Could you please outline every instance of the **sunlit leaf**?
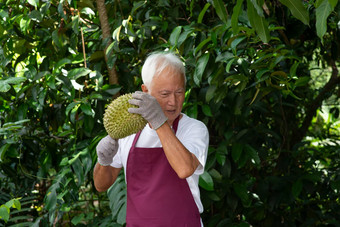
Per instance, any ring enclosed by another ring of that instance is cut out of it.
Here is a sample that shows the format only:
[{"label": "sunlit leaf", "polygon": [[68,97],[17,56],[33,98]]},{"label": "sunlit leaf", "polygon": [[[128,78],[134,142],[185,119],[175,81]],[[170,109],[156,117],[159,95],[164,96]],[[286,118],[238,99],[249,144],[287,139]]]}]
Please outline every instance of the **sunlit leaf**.
[{"label": "sunlit leaf", "polygon": [[8,208],[4,205],[3,204],[0,208],[0,219],[3,219],[6,223],[9,219],[9,208]]},{"label": "sunlit leaf", "polygon": [[84,7],[81,11],[82,14],[93,15],[95,15],[95,13],[92,9],[88,7]]},{"label": "sunlit leaf", "polygon": [[84,76],[88,75],[91,71],[90,69],[86,68],[77,68],[70,70],[68,73],[68,78],[76,80],[77,79]]},{"label": "sunlit leaf", "polygon": [[19,200],[20,199],[13,199],[14,205],[13,203],[13,207],[20,211],[21,209],[21,204]]},{"label": "sunlit leaf", "polygon": [[27,0],[28,3],[35,7],[37,7],[39,3],[39,0]]},{"label": "sunlit leaf", "polygon": [[6,92],[10,90],[11,88],[11,87],[6,81],[0,80],[0,92]]}]

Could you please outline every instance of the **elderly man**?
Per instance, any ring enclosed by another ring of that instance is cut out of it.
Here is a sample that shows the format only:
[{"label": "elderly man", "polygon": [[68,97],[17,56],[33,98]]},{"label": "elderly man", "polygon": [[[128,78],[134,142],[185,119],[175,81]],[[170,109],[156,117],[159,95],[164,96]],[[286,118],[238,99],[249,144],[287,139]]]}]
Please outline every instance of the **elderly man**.
[{"label": "elderly man", "polygon": [[122,167],[124,168],[127,187],[127,209],[126,220],[127,226],[154,227],[178,227],[182,226],[195,227],[203,226],[200,215],[203,210],[198,184],[199,175],[203,173],[206,160],[209,140],[208,130],[202,122],[187,116],[181,112],[185,96],[185,86],[186,80],[184,67],[182,61],[173,53],[160,52],[151,54],[146,60],[142,69],[142,78],[144,83],[141,87],[143,92],[137,91],[129,102],[138,108],[130,108],[128,112],[139,114],[149,122],[144,129],[138,133],[115,141],[109,136],[104,137],[99,143],[97,147],[98,162],[94,170],[94,181],[97,191],[105,191],[114,183]]}]

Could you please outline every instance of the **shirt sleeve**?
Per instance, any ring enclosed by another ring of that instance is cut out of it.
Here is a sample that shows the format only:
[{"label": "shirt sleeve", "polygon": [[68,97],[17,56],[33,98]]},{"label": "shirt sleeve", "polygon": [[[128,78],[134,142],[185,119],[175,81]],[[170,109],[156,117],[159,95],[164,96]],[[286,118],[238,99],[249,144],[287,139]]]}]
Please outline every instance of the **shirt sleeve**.
[{"label": "shirt sleeve", "polygon": [[121,144],[119,140],[119,146],[118,150],[116,154],[113,158],[113,162],[111,164],[112,167],[117,168],[121,168],[123,167],[121,150]]}]

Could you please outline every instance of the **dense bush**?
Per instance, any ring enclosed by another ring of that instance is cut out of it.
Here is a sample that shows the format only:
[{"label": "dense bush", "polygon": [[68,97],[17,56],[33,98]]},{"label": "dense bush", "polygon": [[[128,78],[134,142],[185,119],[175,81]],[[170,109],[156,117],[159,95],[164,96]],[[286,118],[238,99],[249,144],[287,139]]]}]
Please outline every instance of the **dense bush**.
[{"label": "dense bush", "polygon": [[[27,225],[51,225],[122,226],[125,222],[125,193],[124,175],[107,193],[96,193],[92,181],[92,170],[96,160],[95,146],[105,134],[102,119],[106,104],[116,95],[136,90],[141,85],[140,70],[144,59],[150,51],[167,49],[177,52],[185,62],[188,81],[184,111],[188,115],[201,120],[209,127],[210,145],[206,170],[200,179],[201,195],[205,210],[202,216],[205,226],[307,226],[340,225],[338,193],[340,189],[339,160],[339,53],[339,17],[340,7],[337,0],[297,1],[238,0],[225,2],[221,0],[205,1],[106,1],[105,7],[95,8],[104,1],[72,1],[8,0],[0,4],[0,94],[0,189],[0,217],[9,224],[23,222]],[[103,11],[108,16],[109,38],[104,33]]]}]

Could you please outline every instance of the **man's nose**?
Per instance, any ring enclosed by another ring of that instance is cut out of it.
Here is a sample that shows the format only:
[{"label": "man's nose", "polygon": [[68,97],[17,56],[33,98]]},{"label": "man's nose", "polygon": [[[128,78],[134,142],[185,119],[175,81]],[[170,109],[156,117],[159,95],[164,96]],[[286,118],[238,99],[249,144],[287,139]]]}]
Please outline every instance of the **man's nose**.
[{"label": "man's nose", "polygon": [[170,96],[169,94],[168,100],[168,104],[171,105],[175,105],[176,101],[176,99],[175,94],[171,94]]}]

